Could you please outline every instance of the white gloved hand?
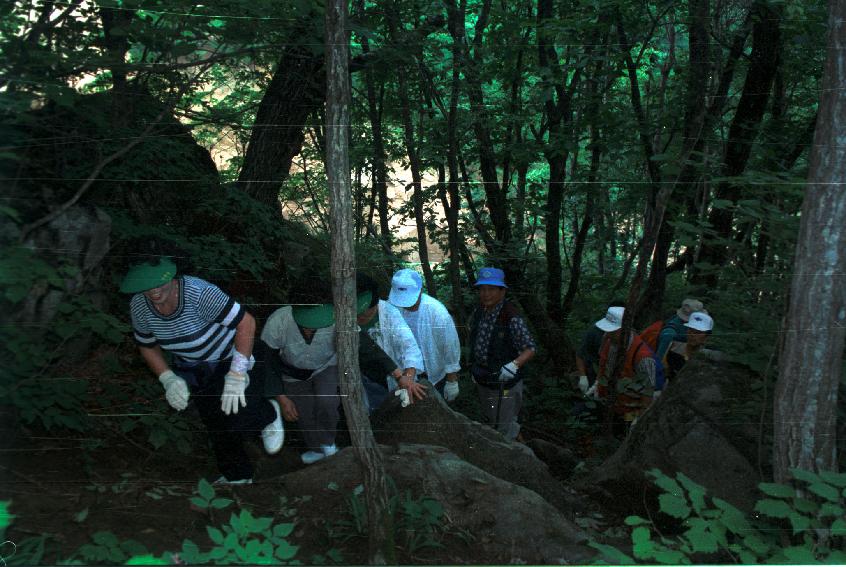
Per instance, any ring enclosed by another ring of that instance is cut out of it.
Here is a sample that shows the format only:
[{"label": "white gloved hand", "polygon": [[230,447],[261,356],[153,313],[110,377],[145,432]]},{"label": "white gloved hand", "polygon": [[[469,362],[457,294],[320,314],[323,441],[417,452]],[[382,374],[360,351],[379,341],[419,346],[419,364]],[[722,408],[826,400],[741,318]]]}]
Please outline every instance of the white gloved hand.
[{"label": "white gloved hand", "polygon": [[168,369],[159,375],[159,380],[165,388],[165,397],[171,407],[178,411],[184,410],[187,406],[188,401],[190,394],[185,380],[176,375],[172,370]]},{"label": "white gloved hand", "polygon": [[226,375],[224,379],[224,386],[221,398],[221,409],[227,416],[232,413],[237,414],[240,407],[246,407],[245,391],[249,383],[249,378],[246,373],[242,374],[230,370]]},{"label": "white gloved hand", "polygon": [[591,398],[596,400],[600,399],[597,390],[597,384],[596,382],[591,386],[589,387],[585,393],[585,397]]},{"label": "white gloved hand", "polygon": [[411,403],[409,395],[408,390],[402,388],[396,389],[394,395],[400,397],[401,401],[401,407],[407,407]]},{"label": "white gloved hand", "polygon": [[499,378],[498,378],[500,382],[506,382],[513,379],[517,376],[518,368],[514,361],[502,366],[500,370]]},{"label": "white gloved hand", "polygon": [[589,384],[587,376],[583,375],[579,377],[578,386],[583,395],[584,394],[588,391],[589,387]]},{"label": "white gloved hand", "polygon": [[444,387],[444,397],[445,401],[450,402],[454,401],[457,397],[459,393],[459,385],[457,380],[455,381],[447,381]]}]

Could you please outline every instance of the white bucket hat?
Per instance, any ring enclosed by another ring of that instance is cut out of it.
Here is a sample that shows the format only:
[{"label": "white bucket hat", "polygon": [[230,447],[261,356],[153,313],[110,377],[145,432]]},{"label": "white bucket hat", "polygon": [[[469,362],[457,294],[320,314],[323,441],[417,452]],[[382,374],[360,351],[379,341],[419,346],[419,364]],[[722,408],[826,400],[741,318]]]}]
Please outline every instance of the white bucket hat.
[{"label": "white bucket hat", "polygon": [[687,327],[699,331],[710,333],[713,328],[713,318],[705,312],[695,312],[690,315],[689,321],[684,325]]},{"label": "white bucket hat", "polygon": [[610,307],[607,311],[605,317],[594,324],[600,329],[606,332],[612,332],[620,329],[622,325],[622,321],[625,309],[624,307]]}]

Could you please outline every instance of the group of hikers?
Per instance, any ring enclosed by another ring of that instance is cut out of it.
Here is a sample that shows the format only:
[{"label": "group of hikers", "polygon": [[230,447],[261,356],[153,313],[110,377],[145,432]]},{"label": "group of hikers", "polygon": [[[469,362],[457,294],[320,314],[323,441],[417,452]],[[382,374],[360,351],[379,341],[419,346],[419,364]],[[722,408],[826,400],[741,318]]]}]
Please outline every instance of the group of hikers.
[{"label": "group of hikers", "polygon": [[[279,453],[285,440],[285,422],[296,422],[307,450],[299,457],[308,466],[337,452],[336,436],[340,414],[339,378],[331,291],[325,280],[311,281],[293,294],[298,302],[280,307],[269,316],[256,340],[256,320],[247,310],[213,283],[179,272],[172,257],[158,255],[130,266],[120,286],[122,292],[131,294],[130,311],[134,338],[145,361],[164,387],[167,403],[179,412],[193,400],[208,433],[221,475],[216,484],[252,484],[253,466],[244,446],[245,437],[260,435],[267,454]],[[403,408],[432,394],[451,402],[458,396],[461,347],[454,321],[443,303],[423,292],[423,278],[413,269],[401,269],[393,275],[387,301],[380,297],[378,284],[366,274],[358,274],[356,303],[359,332],[359,363],[368,411],[374,411],[392,394],[399,397]],[[505,299],[507,287],[503,270],[483,267],[478,275],[479,306],[471,323],[470,356],[471,369],[485,421],[513,440],[521,434],[518,417],[522,403],[524,366],[534,355],[537,346],[515,305]]]},{"label": "group of hikers", "polygon": [[[316,278],[292,294],[292,304],[280,307],[269,316],[256,340],[256,319],[219,287],[202,279],[179,272],[173,258],[159,254],[130,266],[120,286],[122,292],[132,294],[130,305],[133,334],[145,362],[163,385],[167,402],[177,411],[184,410],[192,399],[207,430],[221,475],[216,484],[250,484],[254,471],[244,446],[244,438],[260,435],[267,454],[277,454],[285,443],[285,422],[296,422],[307,450],[299,456],[306,466],[337,453],[336,437],[341,405],[333,303],[327,278]],[[392,395],[400,398],[403,408],[432,394],[452,403],[458,396],[461,346],[454,322],[445,305],[423,291],[423,278],[411,268],[394,272],[387,300],[381,298],[378,284],[365,273],[358,274],[356,304],[359,339],[359,364],[367,409],[372,413]],[[619,342],[624,307],[616,302],[586,335],[578,354],[579,387],[585,395],[599,399],[608,396],[608,376],[619,344],[627,344],[625,363],[617,383],[615,412],[631,423],[666,386],[667,381],[702,344],[714,325],[700,301],[686,299],[675,316]],[[479,302],[470,322],[468,361],[484,421],[510,440],[522,440],[518,418],[523,401],[525,366],[536,353],[536,343],[515,304],[505,298],[508,288],[503,270],[487,266],[479,271],[475,284]]]}]

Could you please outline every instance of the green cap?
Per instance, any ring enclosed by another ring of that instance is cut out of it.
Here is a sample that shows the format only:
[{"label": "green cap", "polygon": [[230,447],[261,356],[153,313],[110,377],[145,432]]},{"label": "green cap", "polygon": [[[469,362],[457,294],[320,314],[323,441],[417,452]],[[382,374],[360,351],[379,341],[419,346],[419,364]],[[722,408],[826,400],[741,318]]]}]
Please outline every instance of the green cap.
[{"label": "green cap", "polygon": [[168,257],[161,257],[156,265],[150,262],[134,265],[129,269],[120,286],[120,291],[124,293],[138,293],[162,286],[170,281],[176,276],[177,272],[175,263]]},{"label": "green cap", "polygon": [[372,291],[365,291],[358,294],[357,299],[356,313],[360,314],[369,308],[372,298]]},{"label": "green cap", "polygon": [[326,304],[308,305],[294,305],[292,308],[292,315],[296,323],[301,327],[305,328],[316,329],[328,327],[334,324],[334,309],[331,303]]},{"label": "green cap", "polygon": [[[334,306],[330,302],[325,304],[303,305],[294,305],[292,308],[292,315],[295,321],[300,327],[307,328],[316,329],[328,327],[335,323],[334,314]],[[369,307],[373,294],[369,291],[358,294],[356,304],[356,313],[360,314]]]}]

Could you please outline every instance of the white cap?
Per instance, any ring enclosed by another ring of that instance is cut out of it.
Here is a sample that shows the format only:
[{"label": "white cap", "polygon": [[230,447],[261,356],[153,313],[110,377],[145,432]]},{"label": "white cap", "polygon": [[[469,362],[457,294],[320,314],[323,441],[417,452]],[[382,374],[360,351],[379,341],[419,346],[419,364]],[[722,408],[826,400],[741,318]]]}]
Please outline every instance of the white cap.
[{"label": "white cap", "polygon": [[606,332],[612,332],[621,328],[623,316],[625,309],[624,307],[610,307],[607,312],[605,317],[595,323],[598,328]]},{"label": "white cap", "polygon": [[695,312],[690,315],[689,320],[685,325],[688,328],[704,332],[711,332],[713,328],[713,320],[711,316],[704,312]]},{"label": "white cap", "polygon": [[420,296],[422,288],[422,278],[416,271],[409,269],[401,269],[394,274],[391,284],[391,289],[389,295],[389,302],[398,307],[407,308],[413,306],[417,301]]}]

